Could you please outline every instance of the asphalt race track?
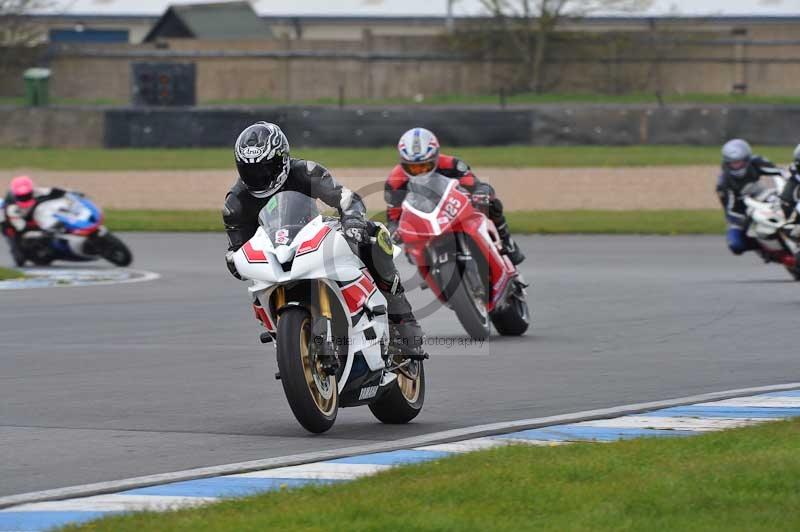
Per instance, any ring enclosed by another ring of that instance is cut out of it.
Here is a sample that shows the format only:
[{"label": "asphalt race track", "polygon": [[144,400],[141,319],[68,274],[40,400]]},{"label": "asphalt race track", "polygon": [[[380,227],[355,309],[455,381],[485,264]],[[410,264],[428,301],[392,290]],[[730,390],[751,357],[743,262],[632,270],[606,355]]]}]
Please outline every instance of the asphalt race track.
[{"label": "asphalt race track", "polygon": [[[244,284],[228,276],[223,260],[224,236],[218,235],[123,234],[135,252],[135,268],[161,273],[160,280],[127,285],[0,291],[0,496],[79,484],[347,446],[496,421],[520,419],[728,389],[800,381],[797,349],[800,288],[780,266],[762,264],[756,256],[732,257],[720,237],[532,237],[519,239],[529,259],[522,270],[532,285],[529,294],[535,324],[527,336],[469,345],[451,310],[441,309],[422,321],[433,341],[428,369],[428,394],[423,414],[410,426],[384,426],[375,421],[367,408],[341,410],[335,428],[324,436],[310,436],[294,421],[277,380],[273,348],[258,343],[259,327],[252,314]],[[416,304],[430,299],[429,292],[412,291]],[[0,264],[9,263],[3,249]]]}]

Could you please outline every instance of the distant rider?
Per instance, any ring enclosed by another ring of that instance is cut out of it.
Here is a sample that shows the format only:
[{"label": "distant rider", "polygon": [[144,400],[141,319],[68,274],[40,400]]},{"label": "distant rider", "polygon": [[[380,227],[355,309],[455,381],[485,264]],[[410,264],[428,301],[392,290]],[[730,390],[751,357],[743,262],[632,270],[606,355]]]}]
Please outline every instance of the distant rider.
[{"label": "distant rider", "polygon": [[284,134],[276,124],[258,121],[241,132],[235,143],[235,159],[239,177],[226,196],[223,211],[223,218],[229,241],[229,250],[226,257],[231,274],[238,276],[231,256],[254,235],[258,227],[258,217],[261,210],[276,193],[283,191],[296,191],[323,202],[339,211],[344,234],[357,248],[360,255],[386,299],[392,340],[411,358],[422,357],[423,334],[406,296],[394,263],[389,231],[381,224],[367,220],[365,204],[357,194],[338,183],[326,168],[312,161],[290,158],[289,144]]},{"label": "distant rider", "polygon": [[751,146],[743,139],[733,139],[724,144],[722,151],[721,173],[718,179],[716,190],[723,207],[728,225],[727,235],[727,243],[732,253],[739,255],[749,250],[758,249],[757,243],[746,235],[746,231],[748,223],[745,204],[743,200],[743,190],[747,185],[758,182],[763,175],[782,175],[783,171],[768,160],[752,153]]},{"label": "distant rider", "polygon": [[483,210],[496,225],[503,247],[503,251],[515,265],[520,263],[526,258],[512,238],[503,211],[503,206],[492,187],[487,183],[479,181],[465,161],[440,153],[440,147],[437,137],[430,131],[423,128],[414,128],[403,134],[398,144],[400,161],[392,170],[385,184],[385,200],[387,204],[387,218],[390,230],[395,233],[401,212],[401,205],[406,196],[409,179],[413,177],[422,177],[436,173],[446,177],[458,180],[460,185],[470,193],[474,204]]},{"label": "distant rider", "polygon": [[[789,177],[783,190],[780,196],[781,206],[788,222],[794,224],[796,228],[800,222],[800,213],[796,212],[800,201],[800,143],[795,148],[793,154],[793,162],[789,168]],[[796,263],[800,265],[800,251],[795,256]]]},{"label": "distant rider", "polygon": [[4,221],[2,225],[2,232],[8,240],[11,247],[11,253],[16,258],[25,256],[20,251],[21,238],[28,230],[39,229],[33,219],[33,215],[37,206],[47,201],[63,197],[67,191],[59,188],[48,188],[36,187],[32,179],[27,176],[19,176],[12,179],[9,189],[4,201],[3,207]]}]

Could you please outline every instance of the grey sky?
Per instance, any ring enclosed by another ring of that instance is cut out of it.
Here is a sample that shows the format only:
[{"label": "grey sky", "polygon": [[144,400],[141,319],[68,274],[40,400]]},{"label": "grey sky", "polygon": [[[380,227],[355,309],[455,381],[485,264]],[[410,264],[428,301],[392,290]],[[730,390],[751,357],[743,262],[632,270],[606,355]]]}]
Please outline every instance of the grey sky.
[{"label": "grey sky", "polygon": [[[260,14],[288,15],[299,14],[334,15],[443,15],[446,10],[446,0],[260,0],[253,3]],[[698,14],[751,15],[800,15],[800,0],[656,0],[646,14],[669,14],[692,15]],[[161,13],[169,3],[197,3],[211,0],[71,0],[66,11],[76,13],[87,13],[124,14],[131,13],[154,14]],[[457,15],[473,15],[482,13],[480,0],[457,0],[455,11]]]}]

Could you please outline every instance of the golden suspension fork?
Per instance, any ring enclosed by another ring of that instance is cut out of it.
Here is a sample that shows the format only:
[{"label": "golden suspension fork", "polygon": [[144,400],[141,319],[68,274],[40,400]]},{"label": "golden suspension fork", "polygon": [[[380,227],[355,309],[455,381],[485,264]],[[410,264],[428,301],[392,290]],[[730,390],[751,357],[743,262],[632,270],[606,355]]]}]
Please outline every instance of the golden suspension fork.
[{"label": "golden suspension fork", "polygon": [[321,315],[331,321],[332,316],[330,304],[329,293],[327,285],[323,281],[318,281],[318,292],[320,311]]},{"label": "golden suspension fork", "polygon": [[282,285],[275,290],[273,296],[275,299],[275,309],[276,311],[282,308],[285,304],[286,297],[285,296],[285,289]]}]

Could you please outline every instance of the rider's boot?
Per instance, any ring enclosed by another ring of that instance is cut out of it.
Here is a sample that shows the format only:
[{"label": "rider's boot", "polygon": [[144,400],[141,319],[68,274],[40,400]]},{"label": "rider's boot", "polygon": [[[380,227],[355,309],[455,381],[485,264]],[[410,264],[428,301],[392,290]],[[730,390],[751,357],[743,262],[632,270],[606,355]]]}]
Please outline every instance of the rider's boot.
[{"label": "rider's boot", "polygon": [[401,286],[395,293],[388,292],[384,293],[387,300],[387,309],[390,332],[390,341],[405,357],[418,360],[429,358],[423,349],[424,339],[424,334],[417,320]]},{"label": "rider's boot", "polygon": [[525,260],[525,256],[511,236],[507,223],[505,222],[497,226],[498,234],[502,242],[503,250],[502,250],[509,258],[514,265],[518,265]]}]

